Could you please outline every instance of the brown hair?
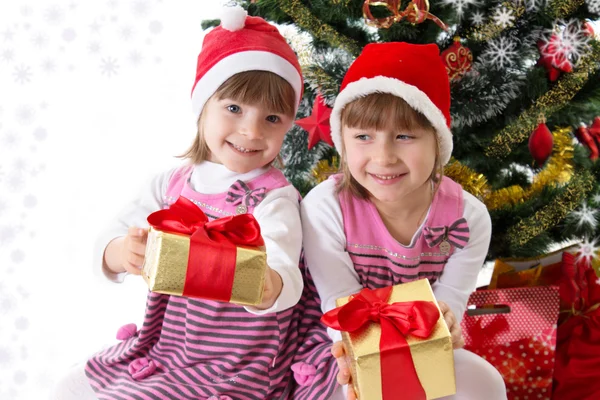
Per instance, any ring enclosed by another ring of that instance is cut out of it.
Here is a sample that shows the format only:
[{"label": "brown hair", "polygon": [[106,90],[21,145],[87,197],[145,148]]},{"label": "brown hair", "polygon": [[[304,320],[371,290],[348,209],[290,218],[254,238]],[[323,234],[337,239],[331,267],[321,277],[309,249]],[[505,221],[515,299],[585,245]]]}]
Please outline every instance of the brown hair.
[{"label": "brown hair", "polygon": [[[271,72],[254,70],[239,73],[232,76],[219,87],[207,102],[214,97],[218,99],[229,98],[242,103],[259,105],[274,113],[278,113],[293,117],[295,112],[296,98],[294,90],[288,82],[277,74]],[[179,157],[189,159],[192,164],[200,163],[208,158],[210,151],[204,138],[203,128],[206,108],[206,103],[197,121],[197,133],[194,142],[186,152]],[[282,165],[279,155],[275,161]]]},{"label": "brown hair", "polygon": [[[435,135],[435,129],[429,120],[421,113],[410,106],[403,98],[387,93],[372,93],[348,103],[341,112],[341,127],[345,126],[362,129],[388,130],[405,130],[422,129],[431,130]],[[346,191],[359,198],[366,199],[369,195],[368,191],[353,178],[347,165],[343,135],[341,135],[342,143],[342,150],[340,168],[342,178],[337,188],[337,192]],[[440,161],[439,143],[436,133],[436,154],[434,167],[429,179],[435,183],[434,196],[443,175],[443,167]]]}]

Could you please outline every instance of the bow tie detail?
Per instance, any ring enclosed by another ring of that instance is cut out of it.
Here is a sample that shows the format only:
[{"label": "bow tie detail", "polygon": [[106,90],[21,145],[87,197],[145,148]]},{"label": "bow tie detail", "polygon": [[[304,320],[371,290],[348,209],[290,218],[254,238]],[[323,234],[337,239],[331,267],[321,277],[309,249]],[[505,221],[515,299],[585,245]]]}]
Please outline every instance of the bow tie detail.
[{"label": "bow tie detail", "polygon": [[234,205],[238,205],[242,204],[248,207],[256,207],[264,198],[266,194],[266,188],[264,187],[259,188],[252,190],[249,187],[246,183],[238,179],[229,189],[227,195],[226,202]]},{"label": "bow tie detail", "polygon": [[447,242],[456,248],[463,249],[469,241],[470,233],[466,218],[459,218],[451,226],[427,227],[424,228],[424,238],[430,248],[438,246],[444,242]]}]

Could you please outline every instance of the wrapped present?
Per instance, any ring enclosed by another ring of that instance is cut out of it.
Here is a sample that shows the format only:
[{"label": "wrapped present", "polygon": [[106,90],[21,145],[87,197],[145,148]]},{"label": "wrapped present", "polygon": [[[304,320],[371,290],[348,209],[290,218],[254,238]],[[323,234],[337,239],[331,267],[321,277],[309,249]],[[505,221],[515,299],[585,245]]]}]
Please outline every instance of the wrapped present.
[{"label": "wrapped present", "polygon": [[553,399],[559,400],[591,400],[600,398],[600,280],[591,266],[585,259],[578,258],[566,252],[563,258],[563,269],[564,277],[561,281],[560,287],[561,305],[561,315],[565,319],[558,327]]},{"label": "wrapped present", "polygon": [[342,331],[343,341],[351,362],[350,368],[355,392],[360,399],[379,400],[393,400],[398,398],[398,393],[402,392],[402,398],[408,400],[435,399],[456,393],[452,340],[447,326],[440,312],[428,280],[424,279],[404,284],[374,290],[364,289],[357,294],[337,300],[338,308],[330,311],[322,317],[323,322],[329,327]]},{"label": "wrapped present", "polygon": [[559,290],[557,286],[535,287],[513,288],[475,291],[469,298],[467,312],[461,324],[465,341],[465,348],[481,356],[493,365],[502,375],[506,385],[508,400],[527,399],[550,399],[552,394],[552,384],[556,346],[556,323],[559,312]]},{"label": "wrapped present", "polygon": [[556,285],[560,282],[562,257],[562,253],[576,251],[577,246],[570,246],[541,256],[526,258],[519,258],[497,259],[494,265],[494,269],[488,289],[520,287],[543,286]]},{"label": "wrapped present", "polygon": [[209,222],[207,217],[196,205],[186,198],[181,197],[169,208],[155,212],[147,218],[150,225],[142,274],[151,291],[167,294],[216,300],[244,305],[256,305],[261,304],[266,270],[266,254],[261,248],[264,244],[258,223],[251,214],[246,214],[222,218]]}]

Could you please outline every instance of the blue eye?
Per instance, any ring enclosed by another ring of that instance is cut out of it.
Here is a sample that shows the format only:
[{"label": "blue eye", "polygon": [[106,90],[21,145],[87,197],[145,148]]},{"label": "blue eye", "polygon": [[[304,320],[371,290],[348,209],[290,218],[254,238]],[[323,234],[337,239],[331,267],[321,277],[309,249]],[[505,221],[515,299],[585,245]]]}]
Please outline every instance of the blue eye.
[{"label": "blue eye", "polygon": [[406,135],[400,134],[402,135],[397,135],[397,139],[404,140],[408,140],[413,138],[412,136]]},{"label": "blue eye", "polygon": [[275,123],[281,120],[280,119],[278,116],[274,115],[270,115],[266,117],[266,119],[268,122]]},{"label": "blue eye", "polygon": [[241,109],[238,105],[231,105],[227,106],[227,108],[230,112],[238,114],[236,113],[238,113],[242,110]]},{"label": "blue eye", "polygon": [[356,135],[355,138],[361,141],[365,141],[370,139],[370,136],[366,134],[358,134],[360,135]]}]

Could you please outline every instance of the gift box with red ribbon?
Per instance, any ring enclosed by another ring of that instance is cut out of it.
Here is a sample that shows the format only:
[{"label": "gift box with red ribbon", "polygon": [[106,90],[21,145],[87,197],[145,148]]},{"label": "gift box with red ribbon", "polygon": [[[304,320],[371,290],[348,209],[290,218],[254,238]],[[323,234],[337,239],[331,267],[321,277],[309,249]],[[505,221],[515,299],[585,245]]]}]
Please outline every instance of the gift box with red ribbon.
[{"label": "gift box with red ribbon", "polygon": [[478,290],[471,295],[468,301],[468,310],[461,323],[466,349],[478,354],[492,364],[502,375],[506,385],[508,400],[539,399],[550,399],[552,395],[552,382],[556,345],[556,324],[559,312],[559,291],[557,286],[541,286],[539,287],[511,288],[488,290]]},{"label": "gift box with red ribbon", "polygon": [[227,217],[209,221],[205,214],[193,202],[181,196],[170,208],[151,213],[148,218],[150,226],[142,274],[151,291],[173,295],[223,301],[244,305],[256,305],[261,304],[266,270],[266,255],[259,225],[251,214],[245,214]]},{"label": "gift box with red ribbon", "polygon": [[327,326],[341,331],[344,344],[349,357],[354,390],[360,399],[379,400],[394,400],[400,397],[409,400],[435,399],[456,393],[453,350],[450,333],[437,304],[428,280],[425,279],[404,284],[374,290],[364,289],[355,295],[336,300],[339,307],[323,315],[322,320]]}]

